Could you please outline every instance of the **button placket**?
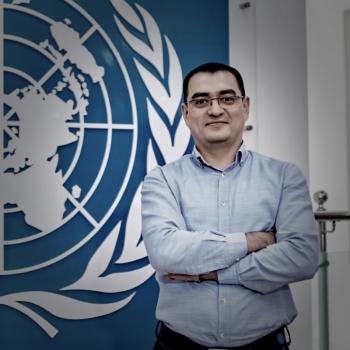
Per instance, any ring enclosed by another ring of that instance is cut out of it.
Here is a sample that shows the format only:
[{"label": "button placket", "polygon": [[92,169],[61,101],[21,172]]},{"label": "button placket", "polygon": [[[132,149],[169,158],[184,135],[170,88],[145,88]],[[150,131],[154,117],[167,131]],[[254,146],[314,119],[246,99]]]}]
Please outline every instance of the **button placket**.
[{"label": "button placket", "polygon": [[225,330],[226,332],[227,323],[227,319],[226,315],[229,311],[227,308],[227,299],[228,295],[226,295],[227,291],[227,289],[223,286],[219,285],[218,296],[218,324],[217,335],[218,339],[222,340],[226,335]]},{"label": "button placket", "polygon": [[229,229],[227,223],[229,217],[230,205],[230,199],[229,201],[230,191],[229,186],[230,178],[229,173],[225,172],[221,172],[223,173],[218,174],[218,200],[217,204],[218,208],[218,225],[219,223],[218,230],[221,232],[229,232]]}]

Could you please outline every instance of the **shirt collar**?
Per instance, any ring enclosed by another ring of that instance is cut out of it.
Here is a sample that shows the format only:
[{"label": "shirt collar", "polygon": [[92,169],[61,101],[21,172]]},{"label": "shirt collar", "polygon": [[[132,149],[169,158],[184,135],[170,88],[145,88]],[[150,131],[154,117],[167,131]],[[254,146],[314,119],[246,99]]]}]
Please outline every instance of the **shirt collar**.
[{"label": "shirt collar", "polygon": [[[231,164],[235,164],[237,163],[241,166],[242,166],[248,156],[248,151],[246,150],[244,142],[242,141],[241,145],[235,156],[234,162]],[[195,164],[201,167],[207,166],[211,167],[211,165],[206,162],[196,146],[195,146],[192,152],[192,156],[191,157]]]}]

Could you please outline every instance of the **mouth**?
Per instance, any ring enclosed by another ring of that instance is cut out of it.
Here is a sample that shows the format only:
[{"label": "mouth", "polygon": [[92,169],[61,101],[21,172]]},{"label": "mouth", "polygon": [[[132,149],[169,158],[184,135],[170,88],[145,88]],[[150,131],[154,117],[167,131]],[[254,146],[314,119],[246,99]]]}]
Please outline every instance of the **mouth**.
[{"label": "mouth", "polygon": [[206,123],[205,126],[209,126],[213,125],[213,126],[217,125],[228,124],[228,122],[224,121],[213,121]]}]

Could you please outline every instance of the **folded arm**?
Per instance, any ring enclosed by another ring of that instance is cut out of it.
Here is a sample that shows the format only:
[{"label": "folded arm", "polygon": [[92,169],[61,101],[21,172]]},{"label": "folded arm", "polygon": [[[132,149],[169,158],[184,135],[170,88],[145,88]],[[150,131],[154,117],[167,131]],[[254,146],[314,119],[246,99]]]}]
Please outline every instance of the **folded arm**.
[{"label": "folded arm", "polygon": [[[252,232],[245,233],[247,242],[247,254],[253,253],[258,251],[272,244],[276,244],[275,237],[275,232],[266,232],[256,231]],[[218,282],[218,270],[209,272],[197,275],[190,275],[175,273],[169,273],[165,276],[171,280],[190,282],[213,281]],[[240,259],[236,259],[237,262]]]},{"label": "folded arm", "polygon": [[250,254],[231,266],[218,272],[218,277],[219,283],[240,284],[250,289],[263,293],[271,292],[281,287],[290,283],[306,279],[312,278],[316,271],[318,266],[318,254],[319,250],[317,229],[308,190],[306,181],[300,170],[296,167],[292,165],[288,165],[284,174],[283,187],[275,223],[277,243],[266,248],[256,253]]},{"label": "folded arm", "polygon": [[[319,248],[317,231],[306,181],[300,170],[294,166],[288,165],[285,173],[284,182],[280,203],[276,218],[276,244],[269,245],[264,249],[248,254],[228,267],[200,275],[198,280],[215,280],[221,284],[239,284],[249,289],[262,293],[268,293],[278,289],[290,283],[310,278],[315,274],[318,266],[318,256]],[[180,276],[168,276],[174,279],[181,279]]]},{"label": "folded arm", "polygon": [[213,231],[191,231],[187,230],[179,205],[177,195],[169,184],[161,168],[155,168],[145,179],[142,190],[142,233],[149,259],[152,266],[158,271],[166,273],[174,273],[196,275],[225,268],[231,266],[235,260],[244,257],[247,253],[247,241],[244,233],[226,234]]}]

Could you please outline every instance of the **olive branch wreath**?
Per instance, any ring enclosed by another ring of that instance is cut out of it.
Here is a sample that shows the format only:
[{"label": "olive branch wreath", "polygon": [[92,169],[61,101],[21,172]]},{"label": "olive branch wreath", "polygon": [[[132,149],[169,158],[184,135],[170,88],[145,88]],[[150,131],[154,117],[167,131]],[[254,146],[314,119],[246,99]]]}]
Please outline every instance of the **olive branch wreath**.
[{"label": "olive branch wreath", "polygon": [[[124,39],[134,52],[153,66],[162,80],[160,80],[147,69],[138,58],[133,59],[138,72],[150,96],[146,98],[148,116],[152,138],[160,151],[165,163],[171,162],[184,154],[190,139],[190,134],[182,118],[177,125],[173,125],[181,99],[181,88],[182,74],[179,59],[171,42],[166,35],[162,35],[157,24],[152,16],[140,5],[135,4],[137,11],[124,0],[109,0],[120,17],[114,15],[115,23]],[[132,292],[125,298],[112,303],[90,303],[72,298],[58,293],[43,291],[28,291],[4,295],[0,297],[0,305],[4,305],[14,309],[24,314],[36,323],[52,338],[58,333],[58,329],[36,312],[26,305],[35,304],[58,318],[76,320],[95,318],[115,312],[129,303],[137,292]],[[146,281],[153,275],[154,271],[150,264],[132,271],[113,273],[104,275],[111,261],[120,232],[121,223],[120,221],[104,240],[90,259],[82,276],[75,282],[60,289],[60,291],[86,290],[107,293],[116,293],[128,291],[140,285]],[[124,243],[121,255],[114,263],[118,264],[131,262],[139,260],[147,256],[144,244],[141,238],[141,183],[136,191],[131,204],[126,222]],[[148,140],[146,167],[147,172],[158,165],[153,142]],[[132,28],[146,37],[144,42],[128,30],[127,26]],[[163,50],[167,52],[169,62],[167,72],[164,72],[164,57]],[[161,110],[167,121],[167,124],[156,110]],[[175,134],[172,139],[168,125],[171,129],[175,128]]]}]

